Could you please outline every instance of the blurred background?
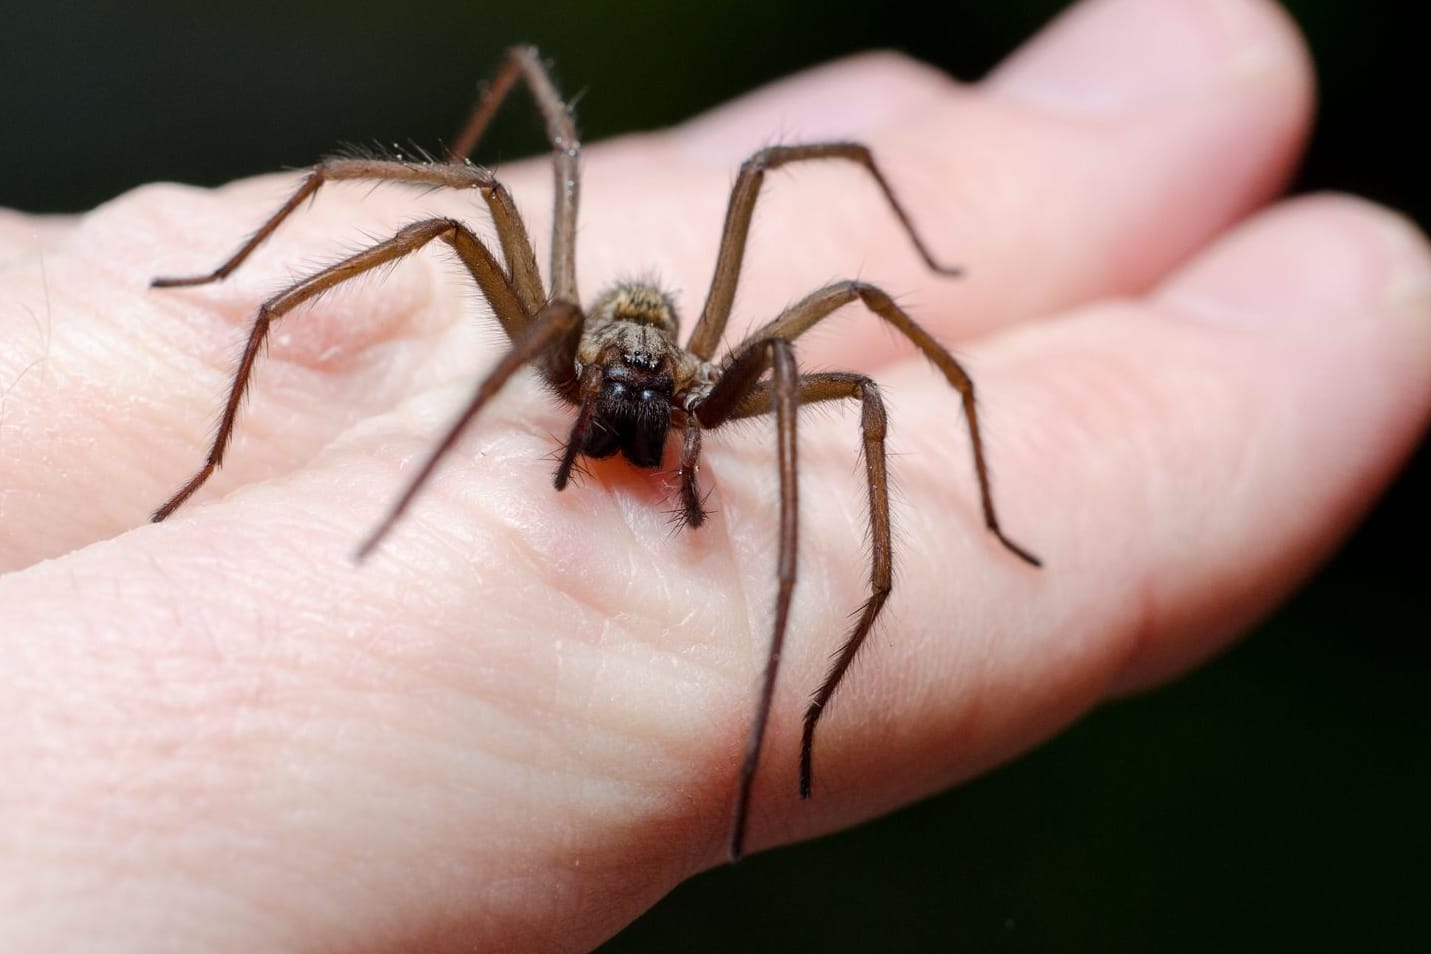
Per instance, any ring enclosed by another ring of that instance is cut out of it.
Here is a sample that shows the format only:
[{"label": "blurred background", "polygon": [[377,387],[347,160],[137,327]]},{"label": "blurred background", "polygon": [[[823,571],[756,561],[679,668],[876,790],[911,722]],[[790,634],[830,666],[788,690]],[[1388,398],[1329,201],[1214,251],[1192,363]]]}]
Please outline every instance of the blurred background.
[{"label": "blurred background", "polygon": [[[1035,752],[957,790],[850,832],[750,859],[686,883],[602,951],[1202,951],[1211,950],[1390,951],[1431,950],[1431,769],[1428,765],[1431,611],[1424,551],[1430,532],[1431,453],[1426,448],[1344,550],[1294,599],[1232,651],[1175,685],[1101,709]],[[859,49],[895,47],[973,80],[1067,4],[1061,0],[744,1],[697,4],[446,0],[442,2],[151,2],[144,5],[64,1],[0,6],[0,205],[36,212],[78,212],[144,181],[167,179],[206,184],[311,162],[343,142],[410,141],[436,146],[451,134],[505,45],[532,40],[556,60],[568,93],[585,92],[578,110],[586,141],[671,123],[783,74]],[[1285,4],[1311,41],[1322,85],[1321,117],[1294,191],[1350,189],[1431,221],[1431,156],[1417,140],[1428,121],[1427,37],[1391,4],[1290,0]],[[543,150],[539,129],[522,104],[505,118],[481,156],[490,162]],[[1306,480],[1318,480],[1318,461],[1307,460]]]}]

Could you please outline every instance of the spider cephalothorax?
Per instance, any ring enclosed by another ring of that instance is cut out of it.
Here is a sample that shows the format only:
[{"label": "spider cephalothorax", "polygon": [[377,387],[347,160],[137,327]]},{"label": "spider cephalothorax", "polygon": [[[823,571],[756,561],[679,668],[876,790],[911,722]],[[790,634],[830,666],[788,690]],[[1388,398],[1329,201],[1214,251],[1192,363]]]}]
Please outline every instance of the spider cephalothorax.
[{"label": "spider cephalothorax", "polygon": [[[579,379],[590,368],[600,369],[600,384],[590,429],[579,452],[594,458],[606,458],[620,451],[635,467],[659,468],[672,421],[672,408],[678,397],[684,397],[703,364],[674,345],[680,324],[671,298],[654,285],[643,283],[620,283],[593,303],[577,355],[576,369]],[[558,490],[566,481],[559,478]]]},{"label": "spider cephalothorax", "polygon": [[[955,359],[883,291],[863,282],[843,281],[818,289],[752,332],[717,361],[712,359],[729,319],[757,195],[767,169],[804,161],[841,160],[859,165],[871,177],[925,263],[941,275],[958,273],[933,259],[865,146],[849,141],[766,147],[743,163],[730,198],[712,282],[702,313],[683,347],[678,340],[679,322],[670,297],[648,282],[619,283],[582,312],[575,274],[579,144],[571,115],[533,47],[513,48],[444,162],[349,157],[324,160],[309,173],[291,197],[232,256],[212,272],[194,277],[154,279],[154,286],[194,285],[223,279],[327,180],[397,181],[428,187],[476,190],[490,211],[501,251],[500,259],[469,227],[456,219],[434,218],[407,225],[393,236],[299,281],[259,307],[204,466],[153,516],[162,521],[200,487],[221,463],[258,355],[274,321],[337,284],[396,261],[436,240],[450,246],[487,301],[512,346],[481,381],[465,407],[358,552],[367,555],[395,524],[467,425],[517,370],[531,366],[577,413],[554,478],[557,489],[565,488],[579,457],[605,458],[620,452],[637,468],[660,467],[669,433],[679,431],[680,522],[696,528],[705,518],[697,477],[702,433],[738,419],[770,414],[776,422],[780,499],[778,585],[771,640],[737,788],[729,846],[733,859],[743,851],[752,785],[762,750],[796,576],[798,490],[796,411],[800,405],[836,400],[859,400],[871,539],[870,593],[805,713],[799,780],[802,798],[811,794],[814,732],[824,710],[878,616],[892,589],[892,544],[885,444],[888,418],[873,380],[854,372],[799,373],[791,341],[844,305],[858,301],[917,346],[959,394],[970,431],[972,456],[986,526],[1009,551],[1036,567],[1037,559],[1003,535],[995,515],[970,378]],[[555,192],[549,292],[542,279],[526,228],[506,188],[489,171],[466,161],[497,109],[519,79],[528,85],[546,123],[553,150]]]}]

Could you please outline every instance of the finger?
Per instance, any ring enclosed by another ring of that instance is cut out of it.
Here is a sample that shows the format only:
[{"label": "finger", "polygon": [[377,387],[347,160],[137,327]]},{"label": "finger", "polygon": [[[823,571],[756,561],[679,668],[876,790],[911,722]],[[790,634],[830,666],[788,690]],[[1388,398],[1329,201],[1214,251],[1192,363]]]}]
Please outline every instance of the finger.
[{"label": "finger", "polygon": [[0,209],[0,269],[33,255],[49,247],[65,235],[74,223],[72,217],[59,215],[33,216],[21,214],[7,209]]},{"label": "finger", "polygon": [[[949,441],[936,386],[887,379],[900,496],[897,587],[883,635],[871,642],[823,723],[816,751],[817,798],[797,808],[785,778],[768,777],[756,797],[782,816],[769,824],[779,838],[801,837],[927,794],[1029,747],[1109,695],[1164,680],[1221,648],[1319,565],[1373,501],[1425,431],[1431,411],[1431,254],[1407,222],[1353,199],[1320,197],[1287,204],[1244,225],[1136,304],[1101,304],[973,349],[972,362],[980,382],[1005,529],[1045,560],[1042,572],[1024,569],[983,535],[973,493],[951,498],[948,474],[967,474],[967,444]],[[791,640],[788,685],[815,685],[822,673],[824,653]],[[799,702],[779,713],[771,766],[795,763]],[[801,631],[839,631],[834,606],[821,618],[801,617]],[[846,565],[828,583],[834,593],[849,592],[859,578]]]}]

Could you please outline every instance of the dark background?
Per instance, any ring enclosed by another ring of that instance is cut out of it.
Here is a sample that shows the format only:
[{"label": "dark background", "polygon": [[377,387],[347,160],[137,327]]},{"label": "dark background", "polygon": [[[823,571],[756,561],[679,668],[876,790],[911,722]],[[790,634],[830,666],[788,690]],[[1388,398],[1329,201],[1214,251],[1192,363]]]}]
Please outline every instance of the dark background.
[{"label": "dark background", "polygon": [[[751,859],[687,883],[603,951],[980,951],[1431,950],[1427,675],[1431,673],[1431,600],[1425,595],[1431,455],[1424,446],[1415,463],[1344,550],[1301,594],[1237,648],[1173,687],[1106,707],[1020,761],[955,791],[851,832]],[[273,169],[306,165],[341,142],[411,139],[434,146],[450,134],[505,45],[531,40],[557,59],[570,92],[588,89],[579,113],[586,140],[673,122],[772,78],[847,52],[878,46],[899,48],[973,80],[1066,4],[1059,0],[945,1],[927,6],[914,0],[726,3],[448,2],[395,4],[358,0],[336,3],[114,3],[0,4],[0,205],[32,211],[79,211],[146,180],[169,179],[210,184]],[[1296,190],[1344,189],[1370,196],[1431,223],[1431,156],[1412,139],[1428,126],[1427,35],[1383,3],[1289,0],[1287,6],[1310,38],[1323,88],[1320,121]],[[534,121],[503,122],[486,160],[542,151]]]}]

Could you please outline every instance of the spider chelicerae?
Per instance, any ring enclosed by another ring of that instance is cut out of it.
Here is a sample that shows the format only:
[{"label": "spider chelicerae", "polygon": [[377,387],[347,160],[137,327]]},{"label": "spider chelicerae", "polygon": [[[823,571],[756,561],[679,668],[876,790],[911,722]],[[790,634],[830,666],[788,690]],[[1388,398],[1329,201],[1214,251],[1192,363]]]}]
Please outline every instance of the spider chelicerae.
[{"label": "spider chelicerae", "polygon": [[[766,171],[801,161],[841,160],[859,165],[871,177],[921,257],[939,275],[960,273],[935,261],[864,144],[843,141],[765,147],[745,161],[732,189],[709,293],[685,346],[678,344],[678,317],[671,297],[652,283],[619,283],[582,310],[575,273],[580,147],[571,113],[534,47],[511,48],[443,162],[364,157],[331,158],[318,163],[284,204],[229,258],[207,275],[153,279],[155,287],[197,286],[226,278],[326,181],[363,180],[477,191],[490,210],[501,251],[500,258],[461,220],[434,217],[408,225],[389,238],[310,275],[268,299],[258,309],[203,467],[152,516],[161,522],[203,485],[221,463],[258,356],[274,322],[305,302],[357,276],[374,271],[439,240],[452,248],[486,299],[512,346],[486,376],[385,516],[357,550],[360,559],[370,553],[397,522],[471,421],[518,370],[531,365],[558,397],[576,408],[576,418],[554,474],[555,489],[565,489],[581,456],[604,458],[620,453],[636,468],[660,468],[672,431],[680,436],[678,521],[695,529],[707,519],[697,478],[703,432],[731,421],[772,414],[776,423],[780,504],[776,602],[769,649],[737,786],[729,843],[732,860],[743,853],[752,786],[766,732],[796,576],[798,523],[797,408],[806,403],[859,400],[871,541],[870,594],[805,713],[798,783],[802,798],[811,794],[813,739],[821,715],[875,622],[891,591],[892,545],[885,443],[888,419],[878,387],[869,377],[851,372],[799,373],[791,342],[844,305],[858,300],[918,347],[959,394],[970,430],[972,455],[986,526],[1009,551],[1035,567],[1040,560],[1005,536],[995,516],[971,379],[955,359],[881,289],[859,281],[840,281],[810,293],[713,360],[730,315],[757,197]],[[467,160],[499,107],[520,79],[526,83],[540,111],[553,149],[555,194],[549,293],[543,283],[530,237],[507,189],[491,172]]]}]

